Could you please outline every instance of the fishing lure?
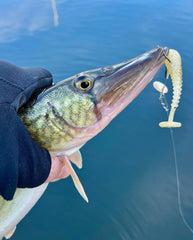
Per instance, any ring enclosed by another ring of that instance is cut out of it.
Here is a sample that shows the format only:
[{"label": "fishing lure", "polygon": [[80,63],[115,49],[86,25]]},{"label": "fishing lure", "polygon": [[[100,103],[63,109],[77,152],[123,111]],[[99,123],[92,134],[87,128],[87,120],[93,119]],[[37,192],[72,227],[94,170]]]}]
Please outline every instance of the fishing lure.
[{"label": "fishing lure", "polygon": [[177,196],[177,198],[179,213],[183,222],[188,229],[193,235],[193,229],[188,222],[185,217],[183,212],[181,198],[180,185],[179,172],[177,160],[176,148],[174,140],[173,129],[171,128],[176,127],[181,127],[181,123],[177,122],[173,122],[175,111],[178,106],[182,89],[182,72],[181,59],[180,55],[176,50],[170,49],[169,52],[168,57],[166,57],[166,61],[165,62],[168,73],[167,72],[166,77],[167,78],[168,78],[170,74],[172,80],[173,88],[173,97],[170,112],[168,116],[168,104],[165,95],[168,91],[167,87],[162,83],[157,81],[153,83],[153,87],[159,92],[160,92],[160,98],[161,103],[167,114],[168,118],[168,122],[160,122],[159,126],[161,127],[170,128],[170,133],[172,145],[174,160],[176,176]]},{"label": "fishing lure", "polygon": [[173,121],[175,112],[178,106],[181,94],[182,88],[182,67],[180,54],[175,50],[170,48],[169,53],[165,61],[166,68],[169,75],[167,74],[167,79],[170,75],[171,76],[173,88],[173,97],[171,105],[171,109],[169,114],[168,121],[159,123],[159,126],[163,128],[181,127],[181,123],[179,122],[175,122]]},{"label": "fishing lure", "polygon": [[160,95],[159,99],[164,110],[168,113],[169,109],[168,105],[165,95],[165,93],[169,92],[168,91],[168,87],[167,89],[166,85],[161,82],[157,81],[155,81],[153,82],[153,86],[159,93],[160,91]]},{"label": "fishing lure", "polygon": [[167,89],[166,85],[161,82],[157,81],[154,81],[153,83],[153,87],[159,92],[162,94],[164,94],[168,92],[168,87]]}]

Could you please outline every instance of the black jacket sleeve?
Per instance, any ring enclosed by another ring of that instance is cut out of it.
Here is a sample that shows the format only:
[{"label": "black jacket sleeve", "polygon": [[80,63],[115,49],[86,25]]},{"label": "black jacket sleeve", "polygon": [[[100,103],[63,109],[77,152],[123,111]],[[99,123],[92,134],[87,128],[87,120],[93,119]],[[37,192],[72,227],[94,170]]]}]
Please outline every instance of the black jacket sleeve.
[{"label": "black jacket sleeve", "polygon": [[22,188],[28,187],[29,188],[35,187],[41,185],[47,178],[49,174],[51,166],[51,161],[50,156],[47,150],[42,148],[33,140],[17,114],[18,109],[27,102],[33,93],[38,90],[42,90],[52,84],[52,75],[47,70],[40,68],[21,68],[6,62],[0,61],[0,195],[2,195],[4,199],[9,200],[13,198],[15,191],[17,187]]}]

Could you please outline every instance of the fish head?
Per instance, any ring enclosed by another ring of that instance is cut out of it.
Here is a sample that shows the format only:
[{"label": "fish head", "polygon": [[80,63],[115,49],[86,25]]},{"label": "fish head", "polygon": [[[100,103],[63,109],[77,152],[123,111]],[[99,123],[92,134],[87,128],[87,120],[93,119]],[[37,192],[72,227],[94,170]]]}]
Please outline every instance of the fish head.
[{"label": "fish head", "polygon": [[[77,189],[83,198],[88,202],[88,199],[80,182],[76,174],[71,165],[70,161],[76,163],[80,168],[82,165],[82,159],[80,154],[77,150],[106,127],[145,87],[152,79],[164,63],[169,51],[167,47],[159,47],[131,60],[118,64],[89,71],[86,71],[64,80],[41,93],[34,102],[32,101],[22,108],[18,114],[33,138],[39,145],[48,149],[52,156],[52,160],[55,159],[52,163],[52,171],[55,172],[54,178],[58,179],[71,174],[73,180]],[[54,169],[54,161],[58,167]],[[65,165],[60,168],[60,164]],[[53,177],[49,176],[51,181]]]},{"label": "fish head", "polygon": [[158,47],[145,53],[140,56],[128,61],[118,64],[100,68],[93,70],[80,73],[67,81],[66,84],[70,87],[72,92],[74,92],[74,97],[71,101],[75,113],[74,117],[77,121],[69,123],[77,128],[81,128],[81,134],[76,136],[82,138],[83,142],[87,141],[96,135],[101,131],[138,95],[153,78],[165,61],[165,56],[167,56],[169,51],[168,47]]},{"label": "fish head", "polygon": [[79,148],[85,143],[96,135],[101,131],[139,94],[152,79],[164,63],[169,51],[167,47],[158,47],[140,56],[128,61],[118,64],[83,72],[66,79],[58,83],[39,95],[37,100],[32,108],[28,107],[24,108],[20,113],[21,118],[34,139],[42,146],[46,148],[50,151],[59,152],[65,152],[71,149]]}]

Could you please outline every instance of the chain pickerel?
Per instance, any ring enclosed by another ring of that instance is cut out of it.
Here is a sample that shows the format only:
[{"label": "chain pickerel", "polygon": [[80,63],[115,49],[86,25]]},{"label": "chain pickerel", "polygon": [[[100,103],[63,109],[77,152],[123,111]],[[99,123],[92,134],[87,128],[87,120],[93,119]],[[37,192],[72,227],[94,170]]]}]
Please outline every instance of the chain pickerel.
[{"label": "chain pickerel", "polygon": [[[88,201],[87,197],[77,175],[72,167],[71,162],[75,163],[80,169],[82,166],[82,159],[79,150],[85,143],[95,136],[101,131],[138,95],[153,78],[164,63],[169,51],[167,47],[158,47],[146,53],[129,61],[114,65],[80,73],[64,80],[56,84],[42,92],[34,99],[33,99],[19,111],[19,116],[35,141],[41,146],[49,150],[51,155],[58,158],[64,162],[67,170],[71,176],[77,189],[84,199]],[[18,222],[22,219],[38,200],[43,193],[47,185],[43,184],[37,188],[29,189],[17,189],[13,200],[8,202],[0,198],[0,239],[4,236],[9,237],[12,235]]]}]

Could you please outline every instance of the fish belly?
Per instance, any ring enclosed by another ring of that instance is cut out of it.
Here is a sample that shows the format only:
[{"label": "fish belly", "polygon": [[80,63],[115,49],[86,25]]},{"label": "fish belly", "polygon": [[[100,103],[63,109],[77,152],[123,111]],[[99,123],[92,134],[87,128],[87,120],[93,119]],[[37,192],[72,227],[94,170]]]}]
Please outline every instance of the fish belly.
[{"label": "fish belly", "polygon": [[46,189],[48,184],[43,184],[39,186],[38,187],[29,189],[30,188],[18,189],[20,188],[17,189],[15,194],[13,200],[9,201],[4,200],[0,195],[0,239],[1,239],[13,229],[23,218],[31,209],[36,203],[42,195]]}]

